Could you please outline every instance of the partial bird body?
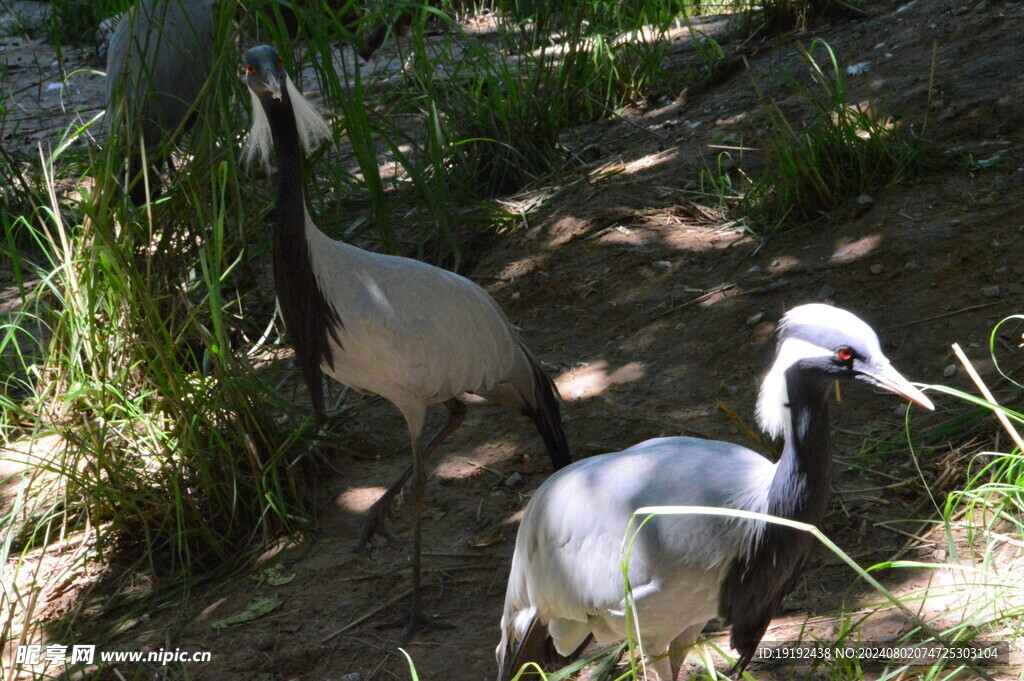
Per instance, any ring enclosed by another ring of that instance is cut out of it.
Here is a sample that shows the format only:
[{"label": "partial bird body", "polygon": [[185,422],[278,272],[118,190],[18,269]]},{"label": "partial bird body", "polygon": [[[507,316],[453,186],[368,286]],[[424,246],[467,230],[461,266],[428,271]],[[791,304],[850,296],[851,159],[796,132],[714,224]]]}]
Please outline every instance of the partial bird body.
[{"label": "partial bird body", "polygon": [[129,148],[129,192],[135,204],[145,203],[145,185],[135,177],[142,171],[142,158],[138,148],[140,137],[146,151],[151,197],[159,193],[159,179],[155,170],[166,157],[166,150],[160,148],[177,130],[188,126],[187,116],[212,70],[215,47],[214,0],[140,0],[124,14],[110,40],[107,52],[107,112],[114,120],[111,126],[119,126]]},{"label": "partial bird body", "polygon": [[332,305],[339,321],[330,330],[330,360],[322,362],[321,370],[345,385],[380,395],[395,404],[410,421],[410,429],[421,429],[425,408],[471,392],[518,411],[532,401],[534,379],[529,358],[519,340],[516,331],[490,295],[479,286],[461,276],[412,259],[373,253],[330,239],[309,222],[306,232],[313,269],[321,292]]},{"label": "partial bird body", "polygon": [[[502,624],[503,638],[521,640],[535,614],[542,614],[558,652],[568,657],[591,633],[599,644],[611,644],[626,637],[625,590],[621,566],[623,545],[634,509],[649,506],[674,505],[685,499],[687,504],[765,512],[765,499],[777,466],[756,452],[730,443],[678,437],[653,439],[613,454],[585,459],[555,473],[538,492],[526,510],[518,534]],[[654,657],[693,643],[706,621],[717,615],[718,593],[732,560],[747,551],[763,528],[762,522],[717,516],[680,515],[651,517],[638,534],[629,558],[629,577],[641,627],[658,634],[644,639],[645,652]],[[635,519],[634,529],[645,519]]]},{"label": "partial bird body", "polygon": [[682,437],[653,439],[619,452],[581,460],[558,472],[541,485],[526,508],[517,538],[501,624],[502,638],[497,649],[499,679],[507,681],[537,652],[546,650],[542,637],[547,637],[562,657],[578,652],[591,635],[600,643],[612,643],[626,637],[625,588],[621,565],[629,524],[638,529],[629,557],[629,576],[644,653],[653,658],[651,666],[662,681],[674,678],[688,646],[694,643],[705,623],[717,614],[733,625],[731,643],[739,652],[738,670],[748,665],[782,599],[795,585],[815,545],[811,535],[764,521],[707,515],[667,515],[633,519],[634,512],[642,507],[684,505],[752,511],[817,524],[827,509],[831,465],[827,396],[834,379],[863,380],[932,409],[930,401],[891,367],[869,326],[849,312],[822,305],[806,305],[788,312],[780,325],[777,358],[763,384],[758,403],[758,418],[766,432],[785,436],[783,452],[778,464],[736,444]]}]

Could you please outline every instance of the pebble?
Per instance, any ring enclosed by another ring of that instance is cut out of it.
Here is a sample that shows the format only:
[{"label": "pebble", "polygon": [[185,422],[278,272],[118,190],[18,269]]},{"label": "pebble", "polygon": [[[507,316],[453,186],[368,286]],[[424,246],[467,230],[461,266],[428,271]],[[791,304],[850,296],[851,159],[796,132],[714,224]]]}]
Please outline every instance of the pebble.
[{"label": "pebble", "polygon": [[863,205],[867,205],[871,204],[875,201],[872,196],[865,194],[861,194],[857,199],[858,204]]},{"label": "pebble", "polygon": [[984,205],[992,205],[996,203],[1000,197],[1000,193],[993,191],[988,194],[979,200],[979,204]]},{"label": "pebble", "polygon": [[654,261],[654,265],[661,268],[667,269],[672,267],[672,262],[665,260]]},{"label": "pebble", "polygon": [[950,364],[944,368],[943,373],[943,378],[952,378],[957,372],[957,366],[954,364]]},{"label": "pebble", "polygon": [[759,312],[751,316],[746,319],[747,326],[754,326],[761,322],[764,318],[765,314],[763,312]]},{"label": "pebble", "polygon": [[914,271],[918,269],[918,264],[914,261],[908,261],[904,266],[905,271]]},{"label": "pebble", "polygon": [[503,482],[506,487],[515,487],[522,484],[524,480],[522,475],[518,472],[516,472],[511,475]]},{"label": "pebble", "polygon": [[1002,266],[995,269],[995,274],[1000,275],[1005,274],[1009,271],[1007,266]]},{"label": "pebble", "polygon": [[520,292],[516,291],[511,294],[511,299],[514,300],[519,300],[521,296]]},{"label": "pebble", "polygon": [[1001,296],[1001,287],[998,285],[993,285],[985,288],[982,292],[985,297],[993,298],[997,298]]},{"label": "pebble", "polygon": [[353,673],[349,673],[344,675],[340,677],[339,681],[362,681],[363,678],[361,674],[357,672]]},{"label": "pebble", "polygon": [[873,275],[879,275],[883,273],[885,268],[882,264],[876,263],[869,268],[870,273]]},{"label": "pebble", "polygon": [[897,417],[904,417],[909,407],[909,403],[903,402],[895,407],[894,412]]},{"label": "pebble", "polygon": [[823,286],[818,295],[818,298],[824,300],[830,299],[838,292],[836,288],[827,284]]},{"label": "pebble", "polygon": [[276,642],[275,637],[269,634],[262,635],[255,641],[254,646],[257,650],[266,651],[274,648]]}]

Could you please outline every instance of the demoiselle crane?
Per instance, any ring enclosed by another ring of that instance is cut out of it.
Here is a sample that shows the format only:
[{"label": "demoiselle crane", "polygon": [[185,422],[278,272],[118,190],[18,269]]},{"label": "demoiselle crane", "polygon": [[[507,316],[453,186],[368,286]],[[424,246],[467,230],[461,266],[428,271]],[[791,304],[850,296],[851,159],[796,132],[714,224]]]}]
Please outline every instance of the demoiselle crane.
[{"label": "demoiselle crane", "polygon": [[[322,372],[353,388],[379,395],[393,403],[405,417],[411,441],[413,465],[374,506],[359,543],[364,544],[389,509],[391,498],[412,474],[412,507],[415,514],[412,606],[405,636],[433,623],[422,612],[419,590],[422,515],[425,495],[424,458],[460,426],[466,407],[457,398],[468,391],[531,417],[540,433],[556,470],[572,461],[562,428],[557,388],[522,341],[496,302],[486,291],[466,278],[413,259],[373,253],[327,237],[312,223],[303,194],[303,152],[331,135],[328,126],[287,75],[278,52],[271,46],[258,46],[245,53],[244,61],[254,118],[246,152],[267,161],[272,141],[277,161],[276,223],[273,241],[274,278],[279,307],[301,374],[310,393],[317,427],[323,423]],[[444,403],[450,418],[436,437],[421,451],[420,442],[428,406]]]},{"label": "demoiselle crane", "polygon": [[186,118],[212,70],[215,51],[214,0],[140,0],[122,16],[110,40],[107,50],[107,114],[112,117],[111,129],[120,131],[128,151],[128,194],[135,206],[144,204],[147,197],[140,140],[144,148],[150,198],[160,195],[159,166],[171,162],[167,146],[172,135],[192,123]]},{"label": "demoiselle crane", "polygon": [[[528,661],[541,663],[554,653],[570,657],[580,652],[591,636],[603,645],[626,638],[624,583],[621,565],[623,542],[634,511],[643,507],[673,505],[718,507],[758,512],[818,525],[828,509],[831,463],[827,393],[834,379],[855,379],[895,393],[932,410],[932,402],[891,367],[872,328],[851,313],[826,305],[812,304],[791,309],[779,324],[776,359],[761,388],[757,408],[758,422],[768,434],[785,438],[778,464],[737,444],[686,437],[653,438],[622,451],[580,460],[546,479],[528,503],[518,533],[501,623],[502,638],[496,650],[500,679],[508,680]],[[655,515],[639,530],[630,556],[629,573],[641,642],[648,657],[667,656],[650,664],[662,681],[674,679],[684,658],[707,621],[719,613],[732,627],[730,643],[739,653],[736,670],[747,666],[782,600],[795,587],[816,542],[812,535],[773,523],[710,515]]]}]

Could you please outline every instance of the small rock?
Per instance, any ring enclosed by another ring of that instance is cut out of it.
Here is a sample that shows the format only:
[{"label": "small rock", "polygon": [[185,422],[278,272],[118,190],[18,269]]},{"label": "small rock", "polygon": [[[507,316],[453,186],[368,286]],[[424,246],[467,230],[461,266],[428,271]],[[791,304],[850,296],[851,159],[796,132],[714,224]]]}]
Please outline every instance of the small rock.
[{"label": "small rock", "polygon": [[822,300],[826,300],[830,299],[838,292],[836,288],[827,284],[819,291],[818,298]]},{"label": "small rock", "polygon": [[511,488],[523,484],[524,480],[522,475],[518,472],[516,472],[511,475],[504,481],[504,485]]},{"label": "small rock", "polygon": [[755,326],[763,320],[765,316],[763,312],[759,312],[745,319],[748,326]]},{"label": "small rock", "polygon": [[885,269],[883,265],[879,263],[876,263],[869,268],[870,273],[873,275],[879,275],[883,273]]},{"label": "small rock", "polygon": [[730,395],[735,395],[739,393],[740,387],[736,385],[729,384],[725,386]]},{"label": "small rock", "polygon": [[263,651],[272,650],[275,646],[276,640],[274,636],[269,634],[262,635],[255,641],[254,646],[257,650]]},{"label": "small rock", "polygon": [[950,378],[954,377],[957,371],[957,366],[954,364],[950,364],[944,368],[943,373],[943,378]]},{"label": "small rock", "polygon": [[905,271],[914,271],[918,269],[918,265],[917,265],[916,261],[908,261],[904,266]]},{"label": "small rock", "polygon": [[894,410],[894,412],[897,417],[902,418],[905,416],[909,408],[909,404],[905,402],[901,402]]},{"label": "small rock", "polygon": [[992,205],[996,203],[1000,197],[999,192],[993,191],[980,199],[979,202],[980,205]]},{"label": "small rock", "polygon": [[777,259],[772,261],[771,266],[772,267],[778,267],[781,265],[781,261]]},{"label": "small rock", "polygon": [[857,199],[858,204],[863,205],[868,205],[873,204],[874,200],[872,196],[865,194],[861,194]]},{"label": "small rock", "polygon": [[684,186],[684,191],[696,191],[699,189],[699,185],[696,181],[690,180]]},{"label": "small rock", "polygon": [[973,9],[974,12],[980,12],[986,9],[987,5],[987,0],[981,0]]},{"label": "small rock", "polygon": [[945,548],[936,548],[933,553],[934,558],[939,561],[942,562],[946,561],[948,554]]},{"label": "small rock", "polygon": [[511,294],[511,299],[514,300],[519,300],[521,297],[521,293],[517,291]]},{"label": "small rock", "polygon": [[361,674],[356,672],[357,673],[349,673],[344,675],[340,677],[339,681],[362,681],[363,678]]},{"label": "small rock", "polygon": [[667,269],[672,267],[672,262],[665,260],[660,260],[653,263],[656,267]]},{"label": "small rock", "polygon": [[993,298],[997,298],[1001,296],[1001,287],[998,285],[993,285],[985,288],[982,292],[985,297]]},{"label": "small rock", "polygon": [[1006,274],[1008,271],[1008,267],[1006,266],[1003,266],[996,268],[994,272],[998,275]]}]

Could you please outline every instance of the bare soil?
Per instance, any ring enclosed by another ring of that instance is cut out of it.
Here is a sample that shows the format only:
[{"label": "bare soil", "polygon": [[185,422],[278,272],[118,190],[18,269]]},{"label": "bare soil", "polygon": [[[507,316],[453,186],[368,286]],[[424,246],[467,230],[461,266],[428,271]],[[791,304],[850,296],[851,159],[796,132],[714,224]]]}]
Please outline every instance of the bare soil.
[{"label": "bare soil", "polygon": [[[1024,42],[1021,3],[913,0],[871,3],[865,17],[778,39],[722,40],[727,50],[745,53],[750,66],[725,73],[717,82],[574,131],[564,142],[595,161],[562,174],[533,195],[548,197],[527,224],[477,257],[472,277],[490,290],[555,378],[565,400],[566,431],[576,458],[616,450],[651,437],[684,434],[756,444],[717,404],[722,403],[752,425],[756,390],[773,354],[774,325],[786,308],[822,300],[853,310],[876,328],[894,365],[911,380],[972,389],[962,369],[950,377],[951,343],[960,342],[992,386],[999,382],[987,357],[989,334],[997,320],[1021,310],[1024,268],[1024,221],[1016,207],[1024,201]],[[399,509],[393,522],[399,541],[378,544],[366,558],[352,553],[363,511],[409,462],[407,434],[397,410],[379,399],[368,399],[359,431],[342,434],[316,541],[280,550],[248,574],[197,590],[182,613],[156,613],[115,642],[120,649],[209,650],[213,660],[186,666],[195,679],[410,679],[397,642],[400,630],[377,627],[404,615],[409,582],[410,512]],[[762,241],[699,205],[698,174],[719,153],[715,145],[756,147],[767,138],[762,104],[753,82],[791,112],[802,106],[781,77],[803,69],[792,42],[809,43],[823,37],[847,64],[867,63],[861,74],[848,76],[849,92],[868,94],[920,131],[941,150],[959,149],[963,159],[928,170],[872,197],[859,217],[839,224],[801,227]],[[419,634],[406,648],[422,679],[493,679],[499,620],[519,511],[550,470],[542,445],[529,421],[474,401],[465,424],[431,465],[430,510],[425,527],[427,609],[456,628]],[[865,566],[897,555],[922,560],[947,559],[923,524],[879,525],[884,520],[935,518],[905,445],[870,460],[852,458],[867,436],[901,442],[902,412],[898,400],[853,386],[833,414],[839,448],[833,509],[823,529]],[[62,112],[46,43],[9,36],[0,40],[0,57],[24,120],[21,129],[4,131],[5,146],[52,139]],[[879,597],[826,551],[820,551],[768,638],[786,639],[809,618],[825,633],[836,630],[835,612],[877,602]],[[921,462],[925,478],[939,495],[961,483],[965,452],[939,442]],[[256,597],[276,598],[281,605],[255,621],[217,629],[211,625],[242,610]],[[910,627],[902,617],[883,611],[862,625],[871,638],[889,640]],[[102,109],[102,78],[82,73],[72,94]],[[880,573],[890,586],[904,592],[924,584],[926,576],[905,571]],[[294,579],[278,587],[252,578],[277,562]],[[1022,374],[1018,337],[1004,338],[1005,369]],[[948,418],[949,413],[911,415],[915,431],[924,432]],[[756,678],[787,678],[790,670],[753,666]],[[90,66],[91,50],[65,50],[64,59]],[[678,42],[681,65],[691,51],[683,35]],[[976,436],[990,442],[996,427],[987,424]],[[939,396],[940,411],[959,406]]]}]

